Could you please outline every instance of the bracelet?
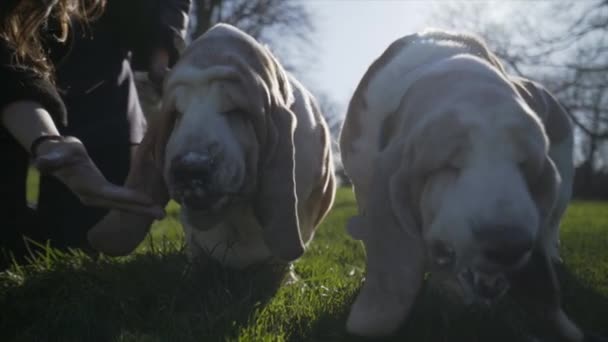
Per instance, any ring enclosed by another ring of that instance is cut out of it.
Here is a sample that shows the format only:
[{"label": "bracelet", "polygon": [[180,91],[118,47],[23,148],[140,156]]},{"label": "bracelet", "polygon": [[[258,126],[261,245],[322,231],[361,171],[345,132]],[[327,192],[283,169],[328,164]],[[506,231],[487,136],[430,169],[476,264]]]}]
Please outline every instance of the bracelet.
[{"label": "bracelet", "polygon": [[30,147],[30,153],[32,158],[34,159],[38,157],[37,150],[38,148],[43,142],[48,141],[63,141],[64,137],[57,135],[42,135],[35,139],[32,143]]}]

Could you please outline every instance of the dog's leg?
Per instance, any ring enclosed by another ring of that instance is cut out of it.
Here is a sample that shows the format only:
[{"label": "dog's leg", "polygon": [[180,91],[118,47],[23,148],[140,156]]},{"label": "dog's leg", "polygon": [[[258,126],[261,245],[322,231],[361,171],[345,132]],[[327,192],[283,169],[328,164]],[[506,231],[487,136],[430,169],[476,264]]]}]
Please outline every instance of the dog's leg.
[{"label": "dog's leg", "polygon": [[529,262],[518,272],[510,276],[512,288],[509,294],[533,315],[537,318],[541,326],[542,331],[550,341],[576,342],[580,342],[584,340],[584,336],[580,329],[567,317],[561,306],[560,291],[558,281],[554,271],[554,267],[546,251],[538,245],[534,251]]}]

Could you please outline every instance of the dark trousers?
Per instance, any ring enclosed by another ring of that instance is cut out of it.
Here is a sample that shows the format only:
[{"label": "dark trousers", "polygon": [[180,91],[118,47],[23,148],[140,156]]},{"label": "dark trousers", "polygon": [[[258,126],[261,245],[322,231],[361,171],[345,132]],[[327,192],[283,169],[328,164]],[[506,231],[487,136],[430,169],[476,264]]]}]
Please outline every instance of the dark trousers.
[{"label": "dark trousers", "polygon": [[[82,205],[78,198],[62,183],[52,176],[42,176],[40,180],[39,200],[37,210],[39,224],[43,226],[53,247],[61,249],[74,248],[80,248],[88,252],[92,251],[86,237],[87,231],[106,214],[108,210]],[[106,178],[112,183],[122,185],[128,173],[129,157],[129,145],[111,145],[94,148],[88,148],[89,154]]]},{"label": "dark trousers", "polygon": [[[63,85],[59,88],[70,90],[62,97],[68,111],[68,127],[59,127],[61,134],[75,136],[83,142],[89,154],[104,176],[112,183],[122,185],[129,171],[131,142],[141,141],[145,124],[128,60],[120,59],[99,64],[105,67],[104,73],[90,66],[86,52],[82,52],[73,55],[80,58],[65,64],[63,69],[58,70],[58,77]],[[28,207],[25,194],[25,185],[29,164],[29,157],[25,150],[0,126],[0,155],[3,161],[0,170],[0,250],[12,251],[20,261],[28,252],[23,243],[23,235],[42,242],[50,241],[53,247],[62,249],[77,248],[91,250],[86,238],[87,231],[106,214],[106,210],[84,206],[70,190],[55,178],[48,176],[41,177],[37,210]],[[8,261],[0,252],[0,267]]]},{"label": "dark trousers", "polygon": [[[33,240],[44,245],[49,242],[52,247],[64,250],[68,248],[80,248],[87,252],[92,252],[86,237],[87,231],[106,214],[108,210],[84,206],[68,188],[52,176],[41,176],[40,183],[38,204],[36,209],[29,206],[25,195],[27,174],[29,166],[28,153],[12,139],[4,134],[0,139],[0,154],[6,157],[7,165],[0,167],[0,222],[0,270],[4,270],[14,257],[17,262],[24,262],[31,252],[35,253],[38,249],[35,244],[28,244],[24,238]],[[130,160],[130,145],[123,141],[122,143],[87,148],[92,159],[110,182],[122,185],[128,172]]]},{"label": "dark trousers", "polygon": [[[80,139],[86,147],[90,157],[107,179],[114,184],[122,185],[128,173],[130,160],[130,133],[131,123],[128,116],[132,108],[139,108],[128,62],[119,63],[107,63],[106,67],[114,67],[119,70],[118,74],[110,73],[108,78],[99,83],[94,82],[95,77],[79,79],[71,70],[58,69],[58,75],[66,84],[62,87],[71,89],[62,98],[68,111],[68,126],[59,128],[62,135],[74,136]],[[78,248],[92,252],[86,237],[87,231],[106,214],[107,210],[82,205],[79,200],[63,183],[51,176],[42,176],[40,182],[38,207],[38,219],[53,247],[61,249]],[[93,90],[85,91],[76,87],[69,88],[69,84],[79,84],[77,82],[94,83]],[[85,59],[72,61],[83,63],[66,65],[76,68],[88,65]],[[83,51],[73,57],[87,55]],[[84,69],[90,71],[90,67]]]},{"label": "dark trousers", "polygon": [[10,253],[14,253],[17,260],[21,262],[27,254],[27,250],[23,240],[23,235],[37,239],[41,238],[36,219],[35,211],[29,207],[26,198],[26,179],[29,166],[29,157],[25,150],[0,126],[0,154],[4,160],[0,170],[0,270],[4,269],[11,261]]}]

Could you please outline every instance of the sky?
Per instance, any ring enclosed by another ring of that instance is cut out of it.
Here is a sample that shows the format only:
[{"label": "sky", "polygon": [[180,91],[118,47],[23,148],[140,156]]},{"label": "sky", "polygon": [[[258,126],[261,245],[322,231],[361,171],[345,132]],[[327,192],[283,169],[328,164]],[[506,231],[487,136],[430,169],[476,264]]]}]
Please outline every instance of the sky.
[{"label": "sky", "polygon": [[314,43],[319,55],[316,64],[305,76],[306,82],[319,91],[324,92],[341,106],[346,105],[358,83],[370,64],[396,39],[422,29],[426,27],[433,7],[428,1],[349,0],[309,0],[315,22],[316,28]]},{"label": "sky", "polygon": [[[358,83],[370,64],[396,39],[430,27],[442,28],[440,23],[436,22],[433,15],[450,1],[445,0],[304,0],[310,8],[315,29],[312,49],[317,53],[313,66],[307,69],[305,75],[297,75],[316,92],[322,92],[342,107],[346,106]],[[499,0],[470,0],[462,2],[470,4],[474,2],[487,6],[486,19],[495,20],[499,18],[508,22],[510,10],[523,9],[528,13],[534,13],[536,5],[551,5],[551,1]]]}]

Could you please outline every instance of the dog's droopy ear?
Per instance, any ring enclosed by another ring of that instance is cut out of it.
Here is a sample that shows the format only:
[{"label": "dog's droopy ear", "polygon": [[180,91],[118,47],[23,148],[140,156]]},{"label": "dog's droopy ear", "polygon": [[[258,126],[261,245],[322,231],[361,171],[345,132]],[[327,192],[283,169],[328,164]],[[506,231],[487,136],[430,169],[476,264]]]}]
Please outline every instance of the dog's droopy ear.
[{"label": "dog's droopy ear", "polygon": [[[114,210],[108,214],[88,232],[88,239],[92,247],[99,251],[112,256],[126,255],[133,251],[145,237],[154,219],[150,217]],[[159,141],[159,137],[167,136],[162,120],[152,124],[135,154],[131,169],[126,181],[125,186],[145,194],[152,198],[155,203],[164,207],[170,198],[162,174],[162,164],[158,160],[162,157],[157,155],[158,145],[166,143]]]},{"label": "dog's droopy ear", "polygon": [[531,194],[537,206],[542,219],[546,220],[551,213],[555,204],[559,187],[561,183],[561,178],[559,172],[551,159],[546,155],[544,162],[543,168],[540,175],[537,180],[537,181],[531,184]]},{"label": "dog's droopy ear", "polygon": [[347,322],[348,333],[368,337],[381,337],[393,334],[406,318],[422,284],[424,272],[424,245],[420,234],[416,228],[409,212],[413,208],[409,207],[405,196],[397,196],[396,191],[406,191],[399,171],[391,176],[394,164],[400,161],[399,158],[385,158],[377,164],[390,167],[376,166],[372,182],[374,186],[369,189],[369,197],[365,214],[352,219],[349,223],[348,230],[354,237],[363,240],[366,253],[366,276],[365,281],[351,309]]},{"label": "dog's droopy ear", "polygon": [[297,120],[294,114],[287,108],[280,106],[270,113],[267,122],[267,139],[265,148],[261,151],[267,155],[261,157],[260,164],[258,189],[254,205],[256,215],[264,230],[264,238],[268,248],[274,256],[286,261],[295,260],[303,254],[304,250],[299,227],[295,178],[295,159],[294,134]]}]

